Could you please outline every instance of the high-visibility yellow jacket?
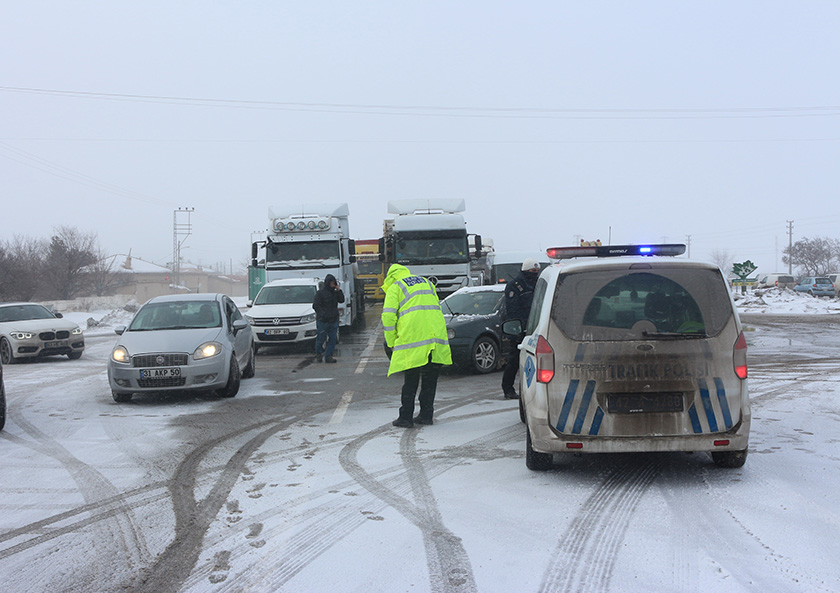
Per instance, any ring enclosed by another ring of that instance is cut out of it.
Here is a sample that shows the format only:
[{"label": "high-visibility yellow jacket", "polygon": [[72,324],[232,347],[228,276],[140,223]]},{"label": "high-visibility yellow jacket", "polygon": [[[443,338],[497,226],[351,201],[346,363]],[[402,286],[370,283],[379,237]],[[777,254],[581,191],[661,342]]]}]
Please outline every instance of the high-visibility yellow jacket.
[{"label": "high-visibility yellow jacket", "polygon": [[393,349],[388,375],[427,364],[431,355],[431,362],[448,365],[452,363],[445,320],[441,311],[438,296],[432,283],[423,277],[411,275],[407,267],[392,263],[382,288],[386,295],[381,316],[387,345]]}]

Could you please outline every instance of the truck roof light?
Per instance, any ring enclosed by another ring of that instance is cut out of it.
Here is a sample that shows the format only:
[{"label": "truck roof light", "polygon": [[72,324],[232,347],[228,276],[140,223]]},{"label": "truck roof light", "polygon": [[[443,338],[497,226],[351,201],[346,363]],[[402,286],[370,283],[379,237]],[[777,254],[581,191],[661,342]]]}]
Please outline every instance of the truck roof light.
[{"label": "truck roof light", "polygon": [[290,231],[295,229],[295,224],[292,222],[288,222],[287,224],[286,222],[286,229]]},{"label": "truck roof light", "polygon": [[304,230],[306,227],[306,223],[302,221],[301,221],[297,223],[297,226],[298,230]]},{"label": "truck roof light", "polygon": [[307,223],[308,228],[313,230],[316,228],[316,224],[315,221],[311,220]]},{"label": "truck roof light", "polygon": [[326,229],[329,226],[326,220],[319,220],[317,224],[318,228],[324,230],[322,229]]},{"label": "truck roof light", "polygon": [[573,247],[553,247],[546,250],[548,257],[552,259],[564,259],[580,257],[611,257],[641,255],[676,256],[684,254],[686,249],[685,244],[651,244],[649,245],[616,245]]}]

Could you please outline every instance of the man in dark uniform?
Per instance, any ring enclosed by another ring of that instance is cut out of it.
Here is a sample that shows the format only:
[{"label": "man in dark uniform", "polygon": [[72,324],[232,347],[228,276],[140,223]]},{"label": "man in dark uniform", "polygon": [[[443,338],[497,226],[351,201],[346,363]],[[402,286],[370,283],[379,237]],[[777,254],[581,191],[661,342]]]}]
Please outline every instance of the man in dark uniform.
[{"label": "man in dark uniform", "polygon": [[[534,258],[528,258],[522,263],[520,275],[506,285],[505,294],[505,301],[506,309],[505,320],[519,319],[524,328],[530,313],[536,283],[541,270],[539,263]],[[519,359],[518,340],[512,339],[512,350],[504,370],[502,380],[502,386],[505,399],[515,399],[519,397],[514,388],[514,384],[519,367]]]},{"label": "man in dark uniform", "polygon": [[338,285],[335,277],[331,274],[326,274],[323,287],[316,292],[313,303],[313,308],[316,314],[316,324],[317,334],[315,346],[316,360],[320,363],[322,359],[329,363],[335,363],[336,359],[332,356],[337,340],[339,321],[339,314],[338,307],[339,303],[344,303],[345,299],[343,292]]}]

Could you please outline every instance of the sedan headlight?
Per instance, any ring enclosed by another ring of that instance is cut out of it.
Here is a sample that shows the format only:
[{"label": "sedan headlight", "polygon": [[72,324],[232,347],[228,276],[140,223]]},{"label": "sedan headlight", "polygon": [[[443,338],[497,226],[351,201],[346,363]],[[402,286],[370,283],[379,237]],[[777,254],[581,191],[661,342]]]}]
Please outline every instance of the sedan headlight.
[{"label": "sedan headlight", "polygon": [[455,330],[450,328],[447,328],[447,338],[450,340],[454,338],[455,336]]},{"label": "sedan headlight", "polygon": [[316,319],[316,315],[317,314],[313,313],[301,317],[300,319],[300,323],[302,324],[306,324],[314,322]]},{"label": "sedan headlight", "polygon": [[83,334],[83,330],[79,327],[75,327],[71,332],[72,335],[79,335]]},{"label": "sedan headlight", "polygon": [[111,359],[115,362],[120,363],[130,363],[130,356],[127,350],[124,346],[119,345],[114,348],[111,355]]},{"label": "sedan headlight", "polygon": [[9,335],[14,339],[19,340],[27,339],[31,339],[34,335],[33,333],[29,332],[16,331],[12,331]]},{"label": "sedan headlight", "polygon": [[199,346],[194,352],[193,357],[196,360],[208,358],[215,356],[221,353],[223,348],[222,344],[215,342],[207,342]]}]

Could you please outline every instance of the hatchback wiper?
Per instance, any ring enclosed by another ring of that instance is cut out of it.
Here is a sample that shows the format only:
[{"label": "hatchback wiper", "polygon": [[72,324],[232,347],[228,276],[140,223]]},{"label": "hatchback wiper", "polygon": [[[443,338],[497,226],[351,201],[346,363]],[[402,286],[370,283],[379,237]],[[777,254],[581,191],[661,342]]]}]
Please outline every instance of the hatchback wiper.
[{"label": "hatchback wiper", "polygon": [[710,337],[705,333],[700,333],[662,332],[655,332],[643,331],[642,335],[646,337],[668,339],[700,339]]}]

